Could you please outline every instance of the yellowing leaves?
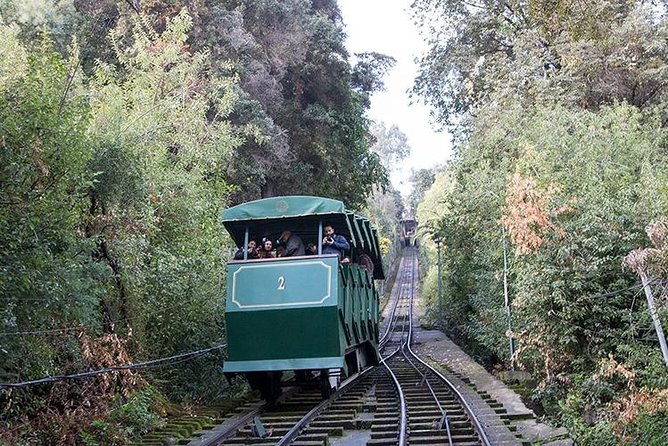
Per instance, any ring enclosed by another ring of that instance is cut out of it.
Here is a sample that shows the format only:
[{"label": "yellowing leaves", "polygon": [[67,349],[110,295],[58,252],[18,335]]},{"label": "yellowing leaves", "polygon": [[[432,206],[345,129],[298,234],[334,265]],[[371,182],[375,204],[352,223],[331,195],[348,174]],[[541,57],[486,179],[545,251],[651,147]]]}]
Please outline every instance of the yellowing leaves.
[{"label": "yellowing leaves", "polygon": [[668,235],[668,218],[663,217],[646,226],[645,230],[653,245],[651,248],[638,248],[629,253],[625,258],[622,266],[630,269],[640,275],[647,274],[652,277],[665,277],[666,271],[666,260],[668,257],[668,251],[666,242]]},{"label": "yellowing leaves", "polygon": [[508,229],[510,237],[515,246],[518,254],[526,254],[534,252],[540,248],[549,232],[554,232],[561,238],[565,232],[553,222],[552,217],[570,209],[565,206],[555,209],[550,209],[550,205],[555,192],[553,186],[543,191],[538,186],[536,180],[530,177],[524,178],[519,173],[515,173],[507,186],[506,205],[506,213],[501,218],[501,223]]},{"label": "yellowing leaves", "polygon": [[634,422],[644,412],[652,414],[668,411],[668,388],[651,388],[643,387],[639,388],[636,384],[637,378],[636,372],[623,363],[616,360],[610,353],[607,359],[599,362],[599,371],[592,376],[592,380],[611,380],[616,377],[621,379],[625,386],[627,391],[610,403],[610,413],[615,413],[621,423],[617,426],[617,432],[621,437],[625,437],[624,427]]}]

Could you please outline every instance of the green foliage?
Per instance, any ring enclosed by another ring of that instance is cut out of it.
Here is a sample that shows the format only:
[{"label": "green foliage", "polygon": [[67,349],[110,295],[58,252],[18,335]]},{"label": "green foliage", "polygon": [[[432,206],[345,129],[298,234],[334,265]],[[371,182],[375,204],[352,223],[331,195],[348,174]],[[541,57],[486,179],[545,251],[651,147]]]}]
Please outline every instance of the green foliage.
[{"label": "green foliage", "polygon": [[[160,0],[142,4],[145,14],[137,14],[124,2],[23,2],[0,0],[0,53],[0,247],[0,322],[3,332],[41,332],[0,337],[0,382],[13,382],[172,355],[220,343],[224,337],[223,312],[225,249],[231,244],[219,222],[220,210],[232,201],[282,193],[311,193],[343,199],[349,207],[362,208],[375,192],[373,215],[381,233],[392,233],[401,214],[401,199],[396,191],[383,192],[388,175],[379,155],[369,149],[373,140],[365,114],[370,93],[382,87],[380,78],[393,62],[380,54],[361,55],[353,67],[344,48],[344,35],[335,2],[264,1],[190,2],[188,14],[179,0]],[[2,441],[72,442],[90,444],[120,443],[156,422],[153,404],[161,392],[187,399],[219,397],[225,385],[221,369],[223,352],[141,373],[156,387],[149,387],[135,374],[118,380],[90,379],[76,397],[68,385],[34,388],[2,393],[2,418],[17,427],[27,418],[31,423],[2,437]],[[396,247],[388,240],[383,249]]]},{"label": "green foliage", "polygon": [[[445,236],[445,255],[442,278],[447,297],[443,314],[447,328],[464,344],[483,348],[487,357],[509,362],[508,335],[518,340],[515,361],[542,380],[534,396],[551,418],[563,421],[579,444],[649,444],[665,437],[653,420],[665,410],[665,368],[636,277],[620,268],[626,255],[639,246],[649,246],[644,227],[668,212],[665,118],[666,97],[662,92],[666,83],[665,4],[651,8],[641,1],[608,0],[591,3],[564,1],[551,2],[418,0],[412,7],[431,40],[413,91],[432,105],[439,124],[453,126],[457,136],[457,158],[447,169],[450,180],[445,184],[434,183],[417,210],[422,225]],[[503,305],[504,250],[509,257],[508,276],[513,316],[511,333],[507,333]],[[425,295],[434,302],[434,270],[426,274]],[[647,437],[626,435],[647,422]],[[600,369],[609,363],[616,364],[615,373]],[[430,249],[428,265],[433,268],[434,251]]]},{"label": "green foliage", "polygon": [[629,443],[639,446],[660,446],[665,440],[668,429],[668,412],[664,410],[663,412],[655,413],[648,413],[643,411],[637,419],[628,428],[626,435],[630,440]]},{"label": "green foliage", "polygon": [[649,8],[644,1],[606,0],[589,3],[560,0],[549,2],[483,0],[472,6],[453,0],[418,0],[413,6],[417,21],[421,23],[429,40],[429,49],[420,62],[420,71],[413,90],[434,107],[436,117],[442,125],[456,125],[462,116],[466,116],[484,106],[495,103],[503,107],[519,103],[527,106],[557,102],[571,106],[595,109],[602,104],[626,101],[640,108],[657,107],[665,110],[665,97],[660,92],[666,81],[666,72],[662,69],[668,57],[663,37],[667,30],[661,8]]},{"label": "green foliage", "polygon": [[[387,278],[396,260],[400,256],[400,242],[398,238],[400,223],[404,216],[404,204],[400,192],[391,187],[383,189],[372,186],[372,194],[367,198],[366,203],[361,212],[369,218],[378,231],[380,248],[383,255],[384,269]],[[374,123],[370,130],[375,141],[371,149],[378,158],[387,172],[392,172],[396,164],[407,156],[410,152],[406,136],[395,124],[388,129],[383,123]]]},{"label": "green foliage", "polygon": [[384,123],[381,122],[372,124],[370,130],[375,141],[371,149],[379,155],[384,167],[389,171],[393,170],[399,162],[409,156],[411,149],[408,143],[406,135],[401,131],[397,125],[393,125],[388,128]]},{"label": "green foliage", "polygon": [[[501,223],[507,226],[511,298],[513,302],[513,330],[518,342],[518,362],[543,379],[544,388],[535,397],[552,416],[562,410],[565,422],[585,444],[608,444],[611,425],[597,420],[591,427],[580,418],[593,411],[605,411],[612,400],[630,392],[626,387],[591,378],[591,374],[610,353],[637,371],[638,386],[665,388],[665,371],[652,332],[641,289],[633,288],[607,295],[611,291],[633,286],[634,277],[621,271],[622,259],[636,246],[646,244],[644,225],[666,212],[668,197],[662,187],[668,174],[660,147],[663,136],[656,123],[628,105],[617,105],[594,112],[570,111],[564,108],[506,109],[499,116],[493,108],[480,115],[469,143],[460,150],[460,159],[448,172],[440,173],[418,209],[418,221],[445,236],[443,279],[445,299],[443,317],[450,333],[479,353],[484,348],[482,360],[498,358],[508,361],[507,321],[503,307],[503,243]],[[431,254],[423,292],[432,305],[435,301],[434,247],[428,244]],[[545,226],[516,224],[542,213],[547,222]],[[561,400],[570,392],[579,396],[576,401],[560,407]],[[520,249],[530,236],[538,241],[528,249]],[[517,177],[534,179],[535,184],[513,182]],[[582,379],[567,386],[574,374],[581,374]]]},{"label": "green foliage", "polygon": [[129,436],[135,436],[147,433],[158,425],[161,419],[159,415],[155,410],[156,401],[164,401],[159,393],[153,389],[149,388],[138,392],[129,399],[126,403],[111,411],[109,420],[119,423],[124,426]]},{"label": "green foliage", "polygon": [[[85,203],[85,195],[95,176],[86,167],[92,155],[85,139],[85,122],[80,118],[86,114],[85,97],[78,94],[68,94],[66,88],[72,67],[76,65],[76,58],[66,61],[59,57],[46,42],[30,54],[16,39],[13,27],[1,27],[0,32],[10,34],[5,46],[8,57],[0,60],[0,72],[13,73],[0,84],[0,219],[0,294],[1,298],[0,323],[2,332],[45,330],[82,325],[94,329],[99,327],[97,308],[98,299],[105,289],[98,287],[98,280],[104,281],[108,274],[104,267],[94,264],[88,255],[93,246],[82,234],[80,216]],[[76,355],[77,346],[63,339],[35,336],[30,337],[4,336],[0,339],[0,381],[24,377],[46,375],[54,372],[54,365],[70,359],[70,355]]]},{"label": "green foliage", "polygon": [[[380,78],[393,62],[386,56],[375,54],[362,54],[356,67],[351,66],[344,45],[344,36],[336,2],[319,2],[263,0],[259,1],[232,1],[189,4],[196,21],[190,44],[195,48],[208,47],[212,49],[213,69],[223,75],[233,72],[239,76],[239,100],[236,104],[231,119],[235,125],[254,130],[253,137],[248,139],[233,153],[226,174],[227,182],[236,186],[231,199],[234,203],[281,194],[312,194],[340,199],[353,208],[360,208],[371,194],[372,186],[388,186],[387,175],[377,156],[369,150],[371,143],[368,121],[364,115],[367,108],[369,95],[382,86]],[[166,12],[178,5],[185,6],[187,2],[162,0],[151,2],[147,11],[161,22]]]},{"label": "green foliage", "polygon": [[563,416],[562,421],[578,444],[582,444],[598,446],[615,446],[619,444],[614,432],[613,427],[609,422],[605,421],[585,423],[582,416],[583,404],[577,397],[572,396],[568,398],[566,405],[562,408]]},{"label": "green foliage", "polygon": [[[171,355],[219,343],[223,337],[222,309],[224,257],[220,251],[228,243],[217,220],[231,190],[224,177],[228,158],[240,141],[227,118],[236,101],[235,76],[213,77],[206,52],[191,53],[184,44],[193,21],[185,12],[167,21],[164,33],[158,34],[140,18],[135,21],[132,40],[111,36],[119,65],[98,62],[91,78],[82,73],[76,44],[68,60],[58,54],[46,36],[30,47],[19,40],[16,25],[2,26],[0,31],[9,37],[1,44],[8,57],[0,60],[0,201],[0,283],[2,332],[20,332],[0,339],[0,382],[15,382]],[[144,382],[137,377],[129,387],[120,379],[109,386],[105,380],[87,382],[75,397],[62,385],[2,393],[2,421],[30,417],[29,429],[15,429],[3,439],[12,443],[33,436],[46,444],[58,437],[91,444],[112,444],[146,429],[156,420],[149,404],[157,393],[141,393],[126,401],[116,393],[124,394]],[[154,371],[153,378],[170,379],[164,390],[189,396],[206,393],[217,396],[223,381],[220,356],[199,359],[180,367]],[[122,404],[110,421],[103,421],[115,404]]]},{"label": "green foliage", "polygon": [[375,91],[380,91],[384,89],[384,85],[382,78],[394,65],[396,61],[393,57],[374,52],[362,53],[355,54],[357,61],[351,74],[351,81],[353,86],[361,92],[366,95],[365,106],[369,108],[370,102],[369,95]]},{"label": "green foliage", "polygon": [[71,35],[69,29],[76,20],[75,1],[71,0],[52,1],[44,0],[37,0],[26,2],[11,0],[0,0],[0,22],[13,23],[20,25],[21,32],[23,39],[28,40],[36,39],[41,32],[45,31],[53,38],[55,47],[62,50],[70,43]]},{"label": "green foliage", "polygon": [[425,168],[412,172],[411,175],[410,180],[412,184],[412,189],[408,199],[408,208],[412,213],[416,213],[419,205],[423,200],[425,192],[431,187],[435,180],[436,170],[435,168]]},{"label": "green foliage", "polygon": [[[96,146],[92,169],[101,172],[91,195],[89,235],[97,238],[100,261],[107,262],[117,275],[116,298],[106,300],[113,317],[132,328],[136,340],[153,355],[166,356],[215,343],[222,338],[221,283],[224,264],[220,249],[227,243],[217,218],[230,190],[224,179],[227,159],[239,142],[225,118],[232,109],[236,96],[232,78],[211,78],[206,52],[192,54],[184,50],[183,43],[192,24],[190,17],[183,12],[167,22],[164,34],[157,35],[139,20],[135,24],[133,45],[125,50],[117,49],[124,75],[120,78],[115,67],[100,63],[91,84],[93,117],[88,131]],[[182,378],[184,384],[194,382],[181,371],[174,373],[167,369],[166,375]],[[200,362],[191,367],[203,376],[207,373]],[[127,173],[122,178],[115,174],[119,169]]]}]

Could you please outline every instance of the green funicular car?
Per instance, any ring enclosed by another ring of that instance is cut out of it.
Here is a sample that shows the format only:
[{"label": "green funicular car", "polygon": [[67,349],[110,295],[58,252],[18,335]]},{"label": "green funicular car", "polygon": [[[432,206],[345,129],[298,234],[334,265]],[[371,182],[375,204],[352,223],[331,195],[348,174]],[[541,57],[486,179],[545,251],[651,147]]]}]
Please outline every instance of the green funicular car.
[{"label": "green funicular car", "polygon": [[[244,248],[242,260],[231,260],[228,265],[226,315],[228,357],[224,364],[226,374],[243,373],[253,389],[259,390],[264,398],[271,402],[280,394],[282,371],[295,371],[296,380],[315,380],[319,374],[321,392],[325,398],[338,386],[342,377],[348,377],[379,361],[378,350],[379,301],[373,279],[383,280],[384,276],[376,230],[367,219],[346,210],[342,202],[326,198],[306,196],[285,196],[258,200],[233,207],[223,211],[223,223],[239,248],[247,247],[250,240],[270,240],[275,243],[284,231],[288,230],[300,237],[304,245],[312,243],[318,248],[314,255],[253,259],[253,253]],[[349,242],[350,248],[341,259],[335,254],[322,254],[323,230],[329,224]]]}]

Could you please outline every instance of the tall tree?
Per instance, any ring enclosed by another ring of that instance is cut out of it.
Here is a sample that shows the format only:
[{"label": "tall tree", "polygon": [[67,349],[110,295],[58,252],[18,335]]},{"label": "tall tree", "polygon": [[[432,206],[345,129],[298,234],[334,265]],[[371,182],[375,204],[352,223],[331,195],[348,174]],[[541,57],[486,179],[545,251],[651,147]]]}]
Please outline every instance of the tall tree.
[{"label": "tall tree", "polygon": [[377,122],[372,125],[370,130],[375,140],[372,150],[379,155],[382,162],[386,169],[393,171],[397,164],[406,158],[410,155],[411,149],[406,135],[402,132],[398,126],[393,124],[388,128],[383,122]]},{"label": "tall tree", "polygon": [[[132,37],[109,36],[117,63],[97,62],[92,78],[82,72],[76,44],[71,46],[71,56],[64,60],[47,36],[22,43],[18,24],[0,25],[4,38],[0,45],[0,147],[1,167],[0,258],[1,325],[0,370],[1,382],[13,382],[96,369],[193,350],[217,342],[223,334],[220,285],[224,259],[221,250],[229,241],[223,235],[217,218],[230,193],[224,172],[230,153],[240,142],[227,118],[236,99],[235,77],[213,77],[207,52],[192,52],[185,44],[192,21],[184,11],[167,21],[164,32],[158,33],[143,19],[134,20]],[[99,385],[61,384],[1,393],[3,419],[16,428],[0,431],[0,441],[15,445],[24,442],[81,444],[87,442],[110,444],[128,436],[129,431],[112,420],[104,430],[95,429],[93,418],[103,418],[146,382],[128,371],[117,379],[100,378]],[[213,358],[165,370],[161,376],[175,385],[166,391],[184,394],[204,389],[220,389],[219,360]],[[139,411],[152,419],[148,407]]]},{"label": "tall tree", "polygon": [[[244,125],[250,136],[234,154],[228,167],[228,181],[238,187],[233,199],[240,201],[283,193],[317,194],[342,199],[352,207],[360,207],[368,195],[371,185],[387,186],[387,176],[376,155],[369,150],[371,143],[365,111],[369,104],[368,97],[373,91],[383,87],[379,77],[393,64],[391,58],[373,53],[359,55],[357,65],[352,67],[344,43],[344,36],[338,7],[334,1],[278,0],[207,2],[188,5],[195,19],[195,30],[190,43],[197,49],[201,44],[213,49],[213,59],[221,61],[217,68],[222,73],[233,72],[239,76],[241,89],[239,101],[232,117],[235,123]],[[144,5],[145,10],[159,19],[172,6],[184,3],[174,0],[156,0]]]},{"label": "tall tree", "polygon": [[412,214],[415,215],[419,204],[423,199],[425,192],[431,187],[435,180],[436,172],[437,168],[422,168],[411,173],[410,180],[412,184],[412,188],[408,200],[408,207]]},{"label": "tall tree", "polygon": [[503,107],[516,99],[526,104],[558,102],[569,105],[593,108],[620,100],[625,100],[641,108],[663,103],[662,87],[667,83],[666,70],[659,69],[668,59],[665,46],[656,44],[668,31],[660,16],[660,8],[645,8],[642,1],[606,0],[594,3],[563,0],[548,3],[540,2],[482,0],[474,2],[419,0],[413,5],[415,14],[429,36],[429,50],[420,62],[420,72],[412,91],[433,106],[437,118],[444,126],[462,122],[459,118],[475,112],[476,107],[487,104]]},{"label": "tall tree", "polygon": [[[452,181],[447,186],[434,184],[420,210],[445,206],[448,212],[436,218],[448,251],[442,278],[448,297],[445,314],[448,330],[477,355],[492,362],[510,361],[502,279],[504,245],[509,258],[509,291],[513,308],[512,333],[518,342],[514,359],[542,380],[533,397],[550,415],[566,424],[579,444],[635,443],[650,444],[665,436],[666,420],[665,373],[645,309],[638,310],[634,277],[620,269],[622,260],[633,246],[646,245],[644,225],[665,215],[668,201],[663,184],[667,175],[665,145],[667,67],[665,2],[607,0],[598,2],[550,1],[458,1],[418,0],[414,10],[430,35],[430,50],[423,59],[414,92],[432,105],[438,122],[458,130],[456,157],[449,169]],[[434,300],[434,271],[428,272],[424,295]],[[617,417],[621,410],[627,415],[621,423]]]}]

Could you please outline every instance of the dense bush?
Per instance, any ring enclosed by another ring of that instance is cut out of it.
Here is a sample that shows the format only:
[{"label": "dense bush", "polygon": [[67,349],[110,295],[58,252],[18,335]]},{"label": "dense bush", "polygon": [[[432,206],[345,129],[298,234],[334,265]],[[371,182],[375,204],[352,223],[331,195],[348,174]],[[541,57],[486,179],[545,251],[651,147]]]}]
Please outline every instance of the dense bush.
[{"label": "dense bush", "polygon": [[[653,337],[653,328],[634,274],[622,271],[623,260],[634,247],[646,245],[645,225],[666,212],[668,197],[662,187],[668,174],[660,147],[663,135],[654,120],[644,120],[634,107],[618,105],[595,112],[569,111],[563,108],[524,110],[504,110],[504,115],[494,122],[495,132],[476,131],[455,166],[440,174],[419,209],[418,218],[433,224],[438,232],[446,234],[442,278],[446,297],[443,311],[444,327],[479,354],[484,346],[483,360],[500,358],[509,363],[507,328],[503,289],[503,242],[501,225],[507,230],[513,334],[518,345],[514,360],[543,379],[543,389],[535,395],[550,415],[557,417],[563,400],[569,395],[564,408],[589,420],[597,429],[583,429],[581,438],[588,440],[588,435],[605,436],[606,410],[641,391],[654,395],[638,405],[657,404],[652,414],[666,409],[651,389],[665,388],[665,367]],[[591,376],[610,356],[634,370],[635,387],[615,386]],[[436,300],[433,253],[423,292],[433,304]],[[513,159],[498,157],[498,153],[514,153]],[[444,202],[436,213],[429,206]]]},{"label": "dense bush", "polygon": [[[225,203],[229,188],[223,179],[224,162],[238,142],[225,118],[234,99],[231,79],[212,79],[207,71],[206,54],[192,54],[183,46],[191,21],[185,13],[170,21],[165,32],[159,36],[137,21],[131,47],[116,47],[121,67],[100,63],[90,79],[81,73],[75,45],[68,60],[56,53],[46,35],[33,46],[20,43],[16,27],[2,26],[3,50],[0,103],[2,208],[0,222],[0,287],[2,322],[0,381],[13,382],[96,369],[189,351],[223,342],[222,316],[223,248],[229,242],[224,239],[216,216]],[[154,393],[137,374],[129,372],[116,378],[93,378],[81,383],[61,383],[2,392],[2,419],[8,422],[7,441],[19,441],[23,434],[47,444],[60,437],[64,443],[123,441],[123,437],[146,429],[154,419],[145,403]],[[170,378],[163,390],[178,389],[180,396],[202,393],[192,375],[207,380],[216,396],[221,390],[220,355],[214,360],[197,360],[185,367],[153,371],[153,378]],[[123,430],[116,426],[132,418],[137,430]],[[112,420],[91,422],[91,418],[106,418],[111,412]]]},{"label": "dense bush", "polygon": [[[533,396],[549,416],[566,424],[579,444],[656,443],[664,424],[653,422],[666,412],[666,371],[637,275],[621,265],[631,250],[652,245],[644,228],[668,213],[665,107],[667,97],[659,91],[665,83],[665,72],[654,68],[667,64],[668,54],[660,42],[668,29],[660,8],[648,9],[641,2],[603,1],[594,6],[559,1],[549,8],[524,2],[484,2],[474,10],[456,2],[416,1],[417,18],[431,31],[430,51],[423,61],[415,90],[435,107],[440,122],[457,130],[457,157],[437,174],[417,212],[425,232],[440,233],[444,240],[443,280],[446,298],[442,322],[449,332],[487,359],[519,364],[542,382]],[[504,306],[504,247],[509,259],[508,276],[513,328],[509,331]],[[434,245],[428,244],[430,251],[424,293],[435,303]],[[510,359],[508,337],[516,339],[516,354]],[[660,314],[665,322],[665,303],[660,303]],[[665,279],[664,269],[654,279]],[[639,437],[640,425],[647,433]]]},{"label": "dense bush", "polygon": [[[393,61],[379,54],[361,55],[355,67],[348,61],[336,3],[291,1],[188,3],[188,11],[179,9],[188,2],[148,2],[138,15],[138,3],[103,0],[92,2],[23,2],[5,0],[0,8],[0,261],[0,383],[11,383],[163,358],[224,343],[225,264],[233,246],[219,221],[221,210],[235,201],[280,193],[318,193],[345,200],[349,206],[362,207],[376,190],[380,199],[368,202],[375,220],[384,230],[397,224],[397,193],[385,193],[386,171],[377,152],[369,150],[373,140],[365,114],[371,92],[381,87],[380,77]],[[0,442],[54,444],[121,444],[151,428],[164,413],[164,395],[183,401],[219,398],[227,386],[222,373],[223,349],[143,370],[117,372],[84,379],[0,391]],[[383,249],[393,249],[388,239]]]}]

